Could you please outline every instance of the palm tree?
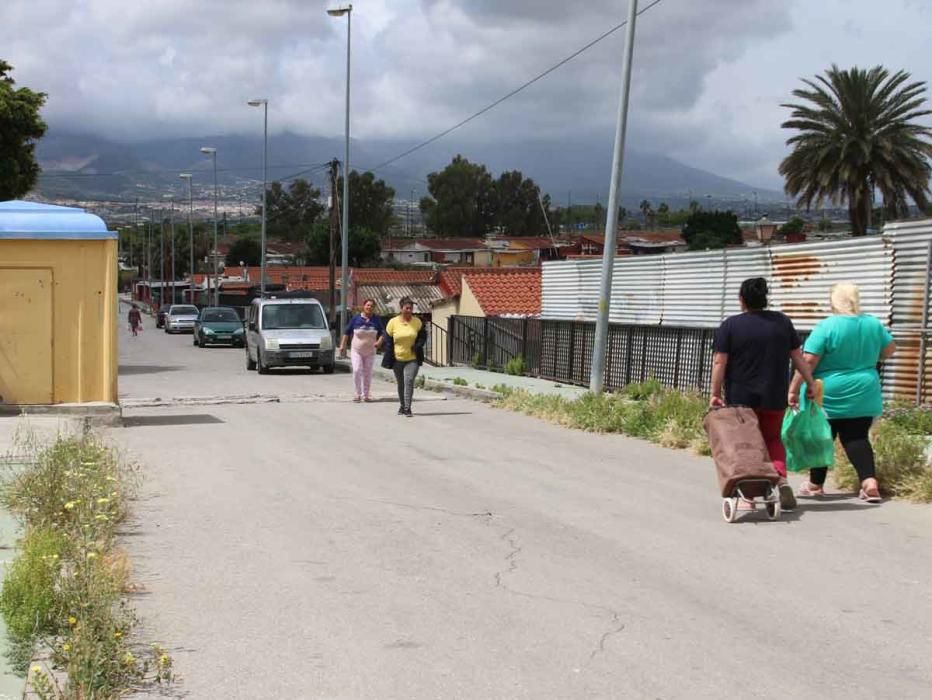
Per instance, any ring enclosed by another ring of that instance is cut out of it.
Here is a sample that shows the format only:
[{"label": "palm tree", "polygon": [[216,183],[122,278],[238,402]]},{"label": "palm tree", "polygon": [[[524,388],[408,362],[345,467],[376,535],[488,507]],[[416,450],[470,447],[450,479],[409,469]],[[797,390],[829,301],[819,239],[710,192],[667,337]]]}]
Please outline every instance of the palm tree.
[{"label": "palm tree", "polygon": [[794,149],[780,164],[779,172],[785,177],[785,191],[807,208],[824,200],[847,200],[853,236],[864,235],[870,222],[874,192],[880,192],[888,219],[907,215],[910,198],[921,210],[929,206],[932,147],[932,130],[916,123],[916,119],[932,113],[923,109],[925,82],[909,82],[912,75],[902,70],[891,76],[881,65],[868,70],[856,68],[841,70],[834,64],[824,75],[802,81],[808,87],[792,91],[803,103],[781,105],[792,110],[792,118],[782,124],[783,128],[799,130],[786,144]]}]

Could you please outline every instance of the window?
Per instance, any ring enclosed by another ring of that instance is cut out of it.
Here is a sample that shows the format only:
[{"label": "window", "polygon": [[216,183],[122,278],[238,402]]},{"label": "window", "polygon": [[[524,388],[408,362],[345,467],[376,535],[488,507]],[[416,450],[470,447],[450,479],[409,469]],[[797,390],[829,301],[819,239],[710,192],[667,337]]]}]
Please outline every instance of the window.
[{"label": "window", "polygon": [[262,309],[262,326],[263,330],[286,329],[323,329],[327,327],[319,304],[266,304]]},{"label": "window", "polygon": [[170,308],[169,314],[173,316],[186,315],[192,315],[197,316],[199,312],[196,306],[175,305]]}]

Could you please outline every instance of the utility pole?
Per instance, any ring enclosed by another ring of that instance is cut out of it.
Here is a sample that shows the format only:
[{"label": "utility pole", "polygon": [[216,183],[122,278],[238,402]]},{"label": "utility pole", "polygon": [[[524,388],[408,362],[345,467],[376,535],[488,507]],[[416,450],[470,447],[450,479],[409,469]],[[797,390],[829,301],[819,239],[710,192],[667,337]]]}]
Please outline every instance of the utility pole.
[{"label": "utility pole", "polygon": [[635,30],[638,4],[637,0],[629,0],[626,34],[625,53],[622,68],[622,88],[617,120],[606,227],[603,252],[598,312],[590,375],[590,391],[598,395],[603,391],[609,324],[609,310],[616,245],[618,216],[618,192],[622,178],[624,158],[624,148],[627,125],[627,118],[630,90]]},{"label": "utility pole", "polygon": [[176,236],[174,218],[174,203],[173,196],[170,200],[170,225],[171,247],[171,302],[172,304],[176,303],[176,290],[175,245],[175,238]]},{"label": "utility pole", "polygon": [[[137,196],[134,205],[134,215],[133,234],[132,239],[136,238],[138,234],[138,207],[139,201]],[[130,266],[132,266],[134,261],[133,252],[133,239],[130,242]]]},{"label": "utility pole", "polygon": [[330,163],[330,193],[329,250],[328,262],[330,295],[329,300],[329,311],[331,327],[336,321],[335,307],[336,302],[335,285],[335,263],[336,255],[335,236],[339,221],[339,211],[337,194],[338,188],[338,178],[339,160],[333,159]]},{"label": "utility pole", "polygon": [[160,280],[160,294],[159,292],[160,305],[166,304],[165,295],[165,277],[164,273],[165,265],[165,224],[161,210],[159,210],[160,234],[160,270],[159,274]]}]

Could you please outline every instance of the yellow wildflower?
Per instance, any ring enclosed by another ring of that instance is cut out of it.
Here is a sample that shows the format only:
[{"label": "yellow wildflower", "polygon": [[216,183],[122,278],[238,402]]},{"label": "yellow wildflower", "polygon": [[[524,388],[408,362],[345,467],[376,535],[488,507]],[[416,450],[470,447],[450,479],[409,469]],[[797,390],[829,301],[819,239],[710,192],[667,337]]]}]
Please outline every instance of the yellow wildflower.
[{"label": "yellow wildflower", "polygon": [[69,626],[73,626],[77,623],[77,619],[73,616],[69,616],[68,621]]},{"label": "yellow wildflower", "polygon": [[124,664],[128,666],[135,664],[135,658],[131,652],[127,652],[123,658]]},{"label": "yellow wildflower", "polygon": [[95,552],[90,552],[87,554],[87,558],[89,559],[93,559],[97,557],[97,553]]},{"label": "yellow wildflower", "polygon": [[105,521],[109,520],[108,516],[104,514],[98,514],[95,516],[95,520],[100,521]]},{"label": "yellow wildflower", "polygon": [[69,501],[64,504],[64,508],[67,510],[72,510],[75,506],[76,505],[74,501]]},{"label": "yellow wildflower", "polygon": [[72,647],[70,643],[65,643],[62,648],[65,653],[70,652]]},{"label": "yellow wildflower", "polygon": [[41,666],[37,665],[33,665],[31,669],[33,673],[40,673],[42,670]]},{"label": "yellow wildflower", "polygon": [[104,504],[109,503],[109,498],[103,497],[99,498],[95,501],[99,504]]},{"label": "yellow wildflower", "polygon": [[114,633],[114,638],[118,639],[122,638],[123,635],[121,631],[120,632],[119,630]]},{"label": "yellow wildflower", "polygon": [[166,654],[162,654],[158,660],[158,665],[163,668],[167,667],[170,663],[170,657]]}]

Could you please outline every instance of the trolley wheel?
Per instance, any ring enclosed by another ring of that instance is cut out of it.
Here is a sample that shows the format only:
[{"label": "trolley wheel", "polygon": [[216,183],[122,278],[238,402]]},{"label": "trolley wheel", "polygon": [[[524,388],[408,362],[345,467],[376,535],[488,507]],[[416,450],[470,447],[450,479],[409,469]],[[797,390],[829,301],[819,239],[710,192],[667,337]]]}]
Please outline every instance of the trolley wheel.
[{"label": "trolley wheel", "polygon": [[737,516],[737,498],[724,498],[722,502],[722,514],[725,521],[729,523],[733,523]]},{"label": "trolley wheel", "polygon": [[781,515],[781,505],[779,499],[773,502],[768,502],[766,505],[766,511],[769,519],[773,521],[778,520]]}]

